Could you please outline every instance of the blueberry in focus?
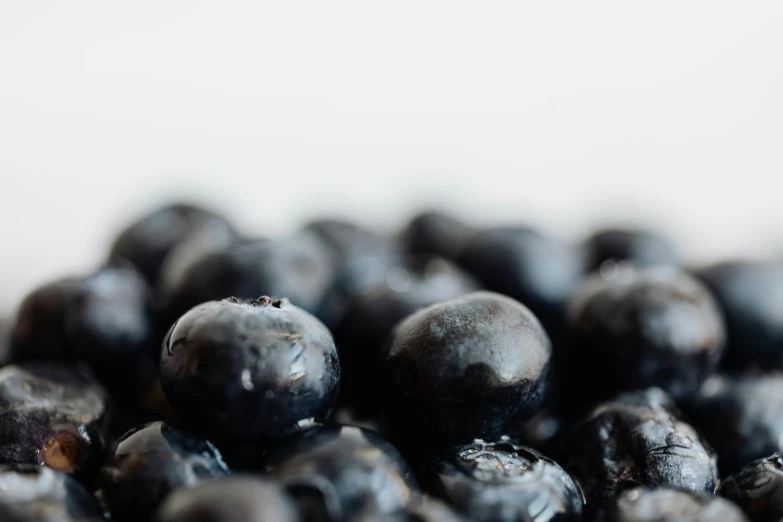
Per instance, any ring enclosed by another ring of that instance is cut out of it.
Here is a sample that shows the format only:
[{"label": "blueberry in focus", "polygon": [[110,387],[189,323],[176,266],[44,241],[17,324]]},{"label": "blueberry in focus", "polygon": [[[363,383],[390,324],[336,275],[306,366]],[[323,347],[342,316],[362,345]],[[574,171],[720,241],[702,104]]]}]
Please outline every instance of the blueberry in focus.
[{"label": "blueberry in focus", "polygon": [[700,439],[699,435],[692,426],[681,420],[681,413],[661,389],[652,388],[644,391],[626,392],[613,400],[597,405],[588,416],[576,425],[569,441],[569,468],[581,482],[590,505],[600,504],[603,500],[612,498],[624,490],[640,487],[669,487],[714,493],[718,485],[718,472],[716,455],[709,445]]},{"label": "blueberry in focus", "polygon": [[569,475],[557,463],[534,450],[520,445],[506,436],[495,442],[489,442],[479,439],[470,444],[450,449],[438,460],[433,471],[432,490],[470,519],[479,522],[565,522],[582,520],[584,499],[581,491]]},{"label": "blueberry in focus", "polygon": [[732,370],[740,370],[753,366],[763,369],[783,369],[783,263],[737,261],[716,264],[696,271],[696,276],[702,280],[712,292],[723,309],[728,335],[728,344],[723,366]]},{"label": "blueberry in focus", "polygon": [[607,261],[615,263],[625,261],[639,268],[645,268],[664,265],[671,266],[679,264],[679,257],[675,246],[664,236],[651,230],[618,228],[608,228],[596,232],[586,239],[583,246],[585,253],[585,266],[588,271],[596,270]]},{"label": "blueberry in focus", "polygon": [[569,302],[569,322],[572,335],[565,382],[575,393],[563,399],[577,404],[587,399],[601,400],[623,390],[641,389],[652,386],[660,387],[676,398],[692,393],[716,369],[724,349],[725,332],[720,311],[705,287],[688,274],[671,269],[635,270],[625,264],[609,279],[596,274],[588,279]]},{"label": "blueberry in focus", "polygon": [[100,384],[85,369],[52,363],[31,362],[18,365],[9,365],[0,369],[0,464],[24,464],[45,465],[89,482],[100,465],[105,452],[111,411],[108,396]]},{"label": "blueberry in focus", "polygon": [[583,263],[581,252],[576,248],[566,243],[544,235],[533,229],[524,227],[499,227],[478,232],[467,242],[458,259],[459,265],[478,279],[489,290],[510,296],[527,306],[542,321],[551,337],[563,329],[565,320],[565,303],[583,279]]},{"label": "blueberry in focus", "polygon": [[661,489],[636,488],[625,492],[615,500],[611,502],[603,517],[598,519],[602,522],[748,522],[746,518],[738,507],[725,499],[705,493],[683,490],[661,488]]},{"label": "blueberry in focus", "polygon": [[163,391],[181,420],[195,427],[210,439],[251,439],[279,437],[292,431],[303,422],[324,422],[334,409],[340,378],[340,371],[336,349],[330,333],[316,318],[284,299],[273,299],[263,296],[256,300],[245,302],[233,298],[200,304],[181,317],[168,332],[161,354],[160,377]]},{"label": "blueberry in focus", "polygon": [[543,401],[548,384],[551,350],[549,338],[540,323],[526,307],[513,299],[490,292],[475,292],[422,309],[403,320],[392,332],[390,350],[384,363],[389,379],[386,414],[392,426],[409,442],[415,440],[417,446],[448,447],[480,438],[491,440],[498,438],[510,427],[535,414]]},{"label": "blueberry in focus", "polygon": [[300,522],[299,517],[293,502],[277,484],[254,477],[235,476],[208,480],[199,483],[191,488],[182,488],[175,491],[168,497],[154,518],[155,522]]},{"label": "blueberry in focus", "polygon": [[438,211],[426,211],[415,216],[407,225],[400,235],[400,242],[404,250],[410,255],[424,255],[437,256],[454,261],[474,232],[472,228],[455,217]]},{"label": "blueberry in focus", "polygon": [[86,362],[109,390],[117,401],[123,404],[133,404],[141,393],[154,381],[158,346],[155,341],[148,286],[140,275],[130,266],[103,268],[88,276],[63,279],[43,286],[30,293],[19,306],[11,331],[9,358],[11,362],[39,360]]},{"label": "blueberry in focus", "polygon": [[326,426],[306,429],[286,439],[281,446],[269,453],[265,463],[270,478],[283,485],[296,500],[304,520],[312,520],[334,522],[347,522],[360,513],[367,512],[390,514],[408,505],[418,488],[407,464],[393,446],[374,432],[353,426]]},{"label": "blueberry in focus", "polygon": [[317,312],[334,278],[334,262],[320,240],[311,232],[301,232],[293,236],[277,239],[245,240],[237,243],[225,250],[205,255],[190,265],[172,287],[161,288],[162,298],[165,302],[165,318],[172,322],[198,304],[231,296],[242,298],[254,298],[261,295],[285,296],[302,308],[312,313]]},{"label": "blueberry in focus", "polygon": [[216,226],[231,227],[224,218],[213,212],[190,204],[176,203],[159,208],[130,225],[119,234],[110,248],[109,260],[112,264],[123,259],[134,265],[150,284],[154,284],[158,281],[161,269],[168,255],[179,245],[188,238]]},{"label": "blueberry in focus", "polygon": [[38,464],[10,464],[0,466],[0,505],[17,504],[26,504],[29,509],[30,504],[40,502],[58,504],[67,515],[75,519],[80,520],[91,517],[102,518],[102,512],[95,497],[80,484],[69,475]]},{"label": "blueberry in focus", "polygon": [[131,522],[149,519],[170,493],[179,488],[192,486],[199,482],[210,478],[228,475],[229,471],[217,449],[209,442],[172,423],[156,421],[134,428],[117,441],[101,471],[101,486],[104,501],[114,520]]},{"label": "blueberry in focus", "polygon": [[783,374],[775,372],[767,374],[746,374],[734,376],[716,375],[707,380],[697,393],[683,400],[679,404],[688,417],[701,431],[717,453],[722,474],[728,475],[740,470],[744,466],[755,460],[766,457],[779,450],[783,441]]},{"label": "blueberry in focus", "polygon": [[364,416],[378,413],[383,406],[378,397],[384,385],[379,379],[379,359],[384,355],[384,346],[390,333],[398,322],[421,308],[466,294],[479,288],[475,281],[452,263],[441,258],[424,256],[408,258],[388,271],[383,284],[371,288],[350,300],[342,319],[335,332],[342,370],[341,394],[343,403],[351,405],[359,415]]},{"label": "blueberry in focus", "polygon": [[752,522],[778,522],[783,519],[783,459],[779,452],[769,457],[751,462],[736,474],[723,481],[721,495],[732,501],[744,510]]}]

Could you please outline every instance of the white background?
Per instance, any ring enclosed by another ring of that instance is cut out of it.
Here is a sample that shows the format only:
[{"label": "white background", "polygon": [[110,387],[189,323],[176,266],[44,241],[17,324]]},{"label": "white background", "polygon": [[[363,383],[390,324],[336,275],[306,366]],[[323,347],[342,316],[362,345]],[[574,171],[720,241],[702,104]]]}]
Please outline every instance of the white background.
[{"label": "white background", "polygon": [[0,240],[2,245],[0,313],[9,313],[30,286],[66,273],[87,271],[104,257],[108,241],[121,224],[158,203],[176,197],[191,198],[223,209],[247,231],[265,235],[287,232],[311,216],[334,212],[388,230],[414,210],[432,203],[483,223],[506,221],[530,222],[574,239],[594,225],[624,219],[652,223],[671,234],[694,262],[729,255],[775,255],[783,252],[783,3],[776,1],[539,2],[377,1],[338,2],[60,1],[0,1]]}]

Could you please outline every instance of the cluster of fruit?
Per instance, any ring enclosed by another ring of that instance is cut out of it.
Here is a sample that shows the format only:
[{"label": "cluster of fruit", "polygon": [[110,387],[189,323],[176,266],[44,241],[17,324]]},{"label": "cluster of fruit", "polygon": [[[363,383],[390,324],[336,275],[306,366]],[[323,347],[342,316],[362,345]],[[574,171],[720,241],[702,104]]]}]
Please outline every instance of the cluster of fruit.
[{"label": "cluster of fruit", "polygon": [[169,205],[132,224],[113,242],[107,262],[92,274],[55,281],[30,292],[6,326],[0,346],[0,519],[4,522],[92,522],[108,518],[122,522],[310,522],[531,522],[781,521],[783,515],[783,347],[783,262],[738,261],[697,268],[683,267],[670,241],[652,232],[633,229],[603,230],[574,245],[525,227],[476,229],[441,213],[421,213],[394,237],[385,237],[341,220],[315,221],[287,238],[244,238],[224,217],[191,205]]}]

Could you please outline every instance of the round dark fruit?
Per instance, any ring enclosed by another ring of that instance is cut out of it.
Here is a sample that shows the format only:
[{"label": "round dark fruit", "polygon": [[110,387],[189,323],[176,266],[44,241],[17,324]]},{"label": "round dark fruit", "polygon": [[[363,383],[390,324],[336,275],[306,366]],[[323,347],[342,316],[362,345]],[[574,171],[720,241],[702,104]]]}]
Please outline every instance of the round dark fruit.
[{"label": "round dark fruit", "polygon": [[723,481],[721,494],[742,508],[753,522],[778,522],[783,519],[783,458],[779,452],[769,457],[751,462],[736,474]]},{"label": "round dark fruit", "polygon": [[602,522],[748,522],[746,518],[738,507],[726,500],[709,494],[685,490],[636,488],[625,492],[610,504],[603,518],[597,519]]},{"label": "round dark fruit", "polygon": [[584,498],[581,491],[569,475],[558,464],[534,450],[520,445],[506,436],[495,442],[486,442],[479,439],[470,444],[451,449],[439,460],[434,469],[432,489],[470,519],[479,522],[521,522],[525,521],[546,522],[578,522],[582,520]]},{"label": "round dark fruit", "polygon": [[455,260],[457,256],[474,232],[472,228],[453,216],[437,211],[428,211],[416,215],[408,224],[401,234],[400,241],[404,249],[408,254],[417,255],[429,255],[442,257],[451,260]]},{"label": "round dark fruit", "polygon": [[392,513],[406,506],[418,489],[408,466],[394,447],[372,431],[350,426],[329,426],[308,428],[290,437],[278,448],[270,452],[266,460],[266,467],[271,478],[285,486],[290,494],[295,498],[304,519],[334,522],[351,521],[355,515],[366,512]]},{"label": "round dark fruit", "polygon": [[651,230],[637,229],[610,228],[598,231],[585,240],[584,247],[586,259],[586,269],[589,271],[598,270],[605,262],[614,263],[626,261],[637,267],[642,268],[665,265],[670,266],[677,265],[679,262],[677,250],[671,241],[664,236]]},{"label": "round dark fruit", "polygon": [[165,340],[161,355],[160,378],[164,393],[181,420],[192,425],[211,439],[270,438],[282,436],[294,430],[303,423],[324,422],[334,409],[340,378],[340,370],[336,349],[330,333],[316,318],[284,299],[273,299],[263,296],[256,300],[243,302],[233,298],[200,304],[181,317],[172,327]]},{"label": "round dark fruit", "polygon": [[417,445],[448,447],[480,438],[492,440],[500,437],[510,427],[533,415],[539,410],[547,389],[551,351],[550,341],[541,324],[527,308],[513,299],[490,292],[475,292],[425,308],[411,315],[398,324],[391,336],[391,345],[384,365],[391,382],[387,390],[386,413],[392,425],[409,441],[417,440]]},{"label": "round dark fruit", "polygon": [[228,475],[229,471],[216,448],[212,444],[172,423],[156,421],[132,429],[117,441],[101,471],[101,486],[104,501],[114,520],[132,522],[149,519],[170,493],[179,488],[188,487],[209,478]]},{"label": "round dark fruit", "polygon": [[102,518],[102,512],[95,497],[68,474],[37,464],[9,464],[0,466],[0,504],[33,504],[40,501],[46,503],[59,504],[67,515],[76,519],[80,520],[92,517]]}]

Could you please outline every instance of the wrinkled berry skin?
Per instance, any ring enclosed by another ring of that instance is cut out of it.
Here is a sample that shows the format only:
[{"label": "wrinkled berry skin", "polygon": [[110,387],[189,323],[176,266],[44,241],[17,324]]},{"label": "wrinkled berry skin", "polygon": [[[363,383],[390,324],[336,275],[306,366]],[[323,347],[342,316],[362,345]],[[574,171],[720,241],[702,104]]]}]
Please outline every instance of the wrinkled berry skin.
[{"label": "wrinkled berry skin", "polygon": [[721,494],[742,508],[753,522],[778,522],[783,519],[783,459],[779,452],[769,457],[751,462],[736,474],[723,481],[721,489]]},{"label": "wrinkled berry skin", "polygon": [[190,488],[181,488],[173,492],[164,503],[154,519],[154,522],[300,522],[293,502],[277,484],[254,477],[243,477],[237,476],[206,480]]},{"label": "wrinkled berry skin", "polygon": [[350,426],[329,426],[306,429],[285,440],[282,446],[270,452],[265,463],[269,476],[277,482],[283,484],[296,500],[305,520],[315,520],[332,522],[347,522],[360,513],[372,511],[389,514],[407,505],[418,488],[407,464],[393,446],[372,431]]},{"label": "wrinkled berry skin", "polygon": [[712,292],[723,309],[728,335],[728,347],[723,363],[724,367],[731,370],[742,370],[752,366],[762,369],[783,369],[783,263],[738,261],[717,264],[697,271],[696,276],[700,278]]},{"label": "wrinkled berry skin", "polygon": [[542,322],[551,336],[563,328],[565,320],[565,303],[583,279],[583,261],[579,250],[565,243],[543,235],[535,230],[523,227],[503,227],[480,231],[470,239],[457,260],[461,266],[480,280],[487,289],[512,297],[527,306]]},{"label": "wrinkled berry skin", "polygon": [[334,279],[327,293],[327,297],[318,309],[316,314],[331,330],[339,323],[345,308],[354,296],[374,287],[385,283],[388,271],[401,262],[401,255],[388,239],[349,222],[331,219],[313,221],[305,227],[305,231],[312,233],[322,241],[334,266]]},{"label": "wrinkled berry skin", "polygon": [[570,476],[557,463],[535,451],[505,437],[496,442],[488,442],[478,439],[471,444],[451,449],[440,459],[434,470],[432,488],[445,500],[472,520],[479,522],[581,522],[584,503],[583,495]]},{"label": "wrinkled berry skin", "polygon": [[109,390],[117,401],[123,404],[133,404],[141,393],[154,381],[157,352],[150,306],[149,290],[141,276],[130,266],[104,268],[88,276],[60,280],[38,288],[25,298],[17,311],[11,333],[9,360],[13,362],[40,360],[86,362]]},{"label": "wrinkled berry skin", "polygon": [[110,264],[123,260],[134,265],[150,284],[156,284],[167,255],[188,238],[216,226],[231,227],[223,218],[208,210],[189,204],[177,203],[162,207],[134,222],[121,232],[112,244],[109,255]]},{"label": "wrinkled berry skin", "polygon": [[626,261],[639,268],[645,268],[664,265],[673,267],[679,263],[679,257],[675,247],[666,237],[650,230],[610,228],[598,231],[585,240],[584,245],[586,269],[590,271],[597,270],[604,262],[609,261],[617,262]]},{"label": "wrinkled berry skin", "polygon": [[102,512],[95,497],[69,475],[38,464],[12,464],[8,465],[0,465],[0,504],[32,504],[39,501],[60,504],[67,515],[79,520],[91,517],[102,518]]},{"label": "wrinkled berry skin", "polygon": [[105,454],[111,410],[108,397],[100,384],[83,368],[73,367],[51,363],[30,362],[18,365],[10,365],[0,369],[0,464],[25,464],[44,465],[73,475],[78,479],[89,482],[97,471]]},{"label": "wrinkled berry skin", "polygon": [[410,255],[424,255],[437,256],[454,261],[474,232],[472,228],[453,216],[436,211],[427,211],[416,215],[408,224],[400,235],[400,242],[404,250]]},{"label": "wrinkled berry skin", "polygon": [[181,487],[188,487],[208,478],[228,475],[229,471],[216,448],[212,444],[172,423],[156,421],[135,428],[124,435],[116,443],[101,471],[101,486],[106,504],[114,520],[132,522],[140,520],[148,520],[171,492]]},{"label": "wrinkled berry skin", "polygon": [[403,509],[390,514],[378,513],[370,513],[362,514],[351,522],[469,522],[445,503],[435,498],[425,497],[415,502]]},{"label": "wrinkled berry skin", "polygon": [[268,438],[281,436],[293,430],[299,422],[309,419],[323,423],[333,410],[338,392],[340,369],[335,346],[330,333],[316,318],[285,300],[274,300],[264,296],[255,301],[241,302],[234,298],[198,305],[180,318],[171,329],[165,340],[161,355],[160,376],[163,391],[181,420],[192,425],[211,439]]},{"label": "wrinkled berry skin", "polygon": [[262,295],[285,296],[302,308],[315,313],[334,278],[334,265],[322,243],[312,233],[301,232],[293,236],[274,240],[266,239],[240,242],[225,250],[205,255],[190,265],[181,276],[175,286],[163,288],[162,292],[165,303],[165,317],[173,321],[200,303],[232,296],[240,298],[254,298]]},{"label": "wrinkled berry skin", "polygon": [[365,416],[377,413],[382,406],[377,399],[383,385],[378,378],[379,359],[384,356],[384,346],[390,333],[398,322],[421,308],[460,296],[478,289],[478,283],[453,264],[441,258],[425,257],[412,257],[390,270],[384,283],[352,299],[335,334],[343,371],[342,388],[342,402],[352,406],[358,415]]},{"label": "wrinkled berry skin", "polygon": [[781,449],[783,438],[783,375],[777,372],[764,375],[746,374],[733,377],[718,374],[706,381],[697,394],[681,401],[680,406],[717,452],[722,474],[728,476],[753,461],[767,456]]},{"label": "wrinkled berry skin", "polygon": [[402,432],[403,437],[417,440],[419,445],[431,445],[443,448],[472,441],[476,436],[490,440],[500,437],[507,428],[531,416],[539,409],[547,390],[551,351],[550,341],[540,323],[528,309],[513,299],[490,292],[475,292],[425,308],[407,317],[394,330],[385,365],[391,383],[388,390],[386,413],[391,425]]},{"label": "wrinkled berry skin", "polygon": [[661,389],[652,389],[625,393],[613,400],[598,405],[582,422],[577,424],[570,438],[569,469],[579,478],[588,498],[588,505],[599,503],[625,490],[637,487],[670,487],[714,493],[718,484],[718,472],[716,455],[691,426],[680,420],[681,414]]},{"label": "wrinkled berry skin", "polygon": [[684,273],[668,269],[650,269],[639,272],[625,265],[610,280],[597,275],[589,278],[569,303],[569,321],[573,337],[565,381],[571,389],[578,389],[581,399],[602,400],[621,390],[641,389],[652,386],[660,387],[676,398],[692,393],[717,367],[725,346],[725,330],[718,307],[705,288],[695,279]]},{"label": "wrinkled berry skin", "polygon": [[669,489],[656,489],[638,488],[624,492],[614,501],[609,503],[608,509],[596,520],[603,522],[747,522],[747,518],[743,514],[738,507],[722,498],[707,494],[685,490]]}]

